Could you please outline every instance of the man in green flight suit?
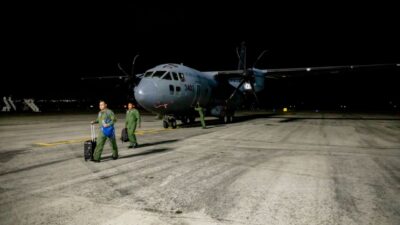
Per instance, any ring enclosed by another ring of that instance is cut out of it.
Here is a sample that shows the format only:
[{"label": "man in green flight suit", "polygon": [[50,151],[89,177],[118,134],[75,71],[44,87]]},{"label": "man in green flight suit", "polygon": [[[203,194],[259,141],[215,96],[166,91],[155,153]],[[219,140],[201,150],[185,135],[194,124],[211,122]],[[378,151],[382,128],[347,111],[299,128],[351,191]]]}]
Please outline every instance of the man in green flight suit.
[{"label": "man in green flight suit", "polygon": [[115,133],[112,135],[108,137],[104,134],[103,129],[103,127],[106,128],[113,126],[114,126],[115,122],[116,122],[116,118],[114,114],[111,110],[107,108],[107,104],[104,100],[100,100],[99,105],[100,111],[96,120],[91,122],[93,123],[91,124],[97,123],[101,123],[100,130],[98,134],[97,143],[94,153],[93,157],[93,161],[96,162],[100,162],[100,160],[104,145],[107,139],[109,139],[113,150],[112,157],[114,160],[118,158],[118,148],[116,143],[115,134]]},{"label": "man in green flight suit", "polygon": [[206,128],[204,116],[203,109],[200,105],[198,101],[195,108],[195,110],[199,112],[200,119],[203,130],[204,129]]},{"label": "man in green flight suit", "polygon": [[135,105],[131,102],[129,102],[128,105],[128,109],[126,113],[126,117],[125,126],[127,128],[128,132],[128,136],[130,143],[129,147],[127,148],[134,148],[138,147],[137,138],[136,140],[135,131],[138,124],[139,129],[141,126],[141,120],[139,111],[135,108]]}]

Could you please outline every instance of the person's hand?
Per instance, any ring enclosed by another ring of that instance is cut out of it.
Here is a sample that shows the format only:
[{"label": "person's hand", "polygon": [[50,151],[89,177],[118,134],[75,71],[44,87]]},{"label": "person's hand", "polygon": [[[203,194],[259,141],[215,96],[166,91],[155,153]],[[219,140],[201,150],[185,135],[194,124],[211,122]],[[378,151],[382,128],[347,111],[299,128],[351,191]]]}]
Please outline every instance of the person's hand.
[{"label": "person's hand", "polygon": [[103,127],[109,127],[111,125],[107,124],[104,124]]}]

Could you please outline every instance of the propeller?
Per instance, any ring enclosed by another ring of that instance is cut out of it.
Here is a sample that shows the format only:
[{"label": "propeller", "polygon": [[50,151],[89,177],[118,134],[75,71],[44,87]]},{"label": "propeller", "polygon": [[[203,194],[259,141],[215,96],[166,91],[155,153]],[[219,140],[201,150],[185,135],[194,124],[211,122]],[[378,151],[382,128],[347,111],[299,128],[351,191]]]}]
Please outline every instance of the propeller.
[{"label": "propeller", "polygon": [[252,68],[247,68],[246,55],[246,47],[245,42],[242,42],[240,51],[240,53],[238,47],[236,50],[237,55],[239,59],[238,68],[238,70],[242,70],[242,76],[241,76],[239,85],[238,85],[230,96],[226,101],[227,104],[231,103],[232,100],[236,94],[239,89],[245,84],[249,84],[251,87],[251,91],[257,105],[259,105],[259,101],[256,93],[255,90],[254,84],[255,80],[254,71],[253,69],[258,61],[260,60],[267,51],[265,50],[259,55],[254,63]]},{"label": "propeller", "polygon": [[138,77],[136,77],[134,73],[135,63],[137,59],[139,56],[139,54],[137,54],[134,58],[132,63],[131,72],[130,74],[125,71],[120,64],[119,62],[117,65],[118,67],[127,78],[124,81],[129,83],[129,88],[131,88],[133,83],[135,86],[137,85],[139,80]]},{"label": "propeller", "polygon": [[132,62],[131,72],[130,74],[118,63],[117,65],[119,69],[126,77],[124,81],[126,82],[124,83],[128,83],[128,100],[130,100],[134,99],[134,97],[131,92],[132,88],[138,84],[140,80],[134,73],[135,65],[136,61],[139,56],[139,54],[136,54]]}]

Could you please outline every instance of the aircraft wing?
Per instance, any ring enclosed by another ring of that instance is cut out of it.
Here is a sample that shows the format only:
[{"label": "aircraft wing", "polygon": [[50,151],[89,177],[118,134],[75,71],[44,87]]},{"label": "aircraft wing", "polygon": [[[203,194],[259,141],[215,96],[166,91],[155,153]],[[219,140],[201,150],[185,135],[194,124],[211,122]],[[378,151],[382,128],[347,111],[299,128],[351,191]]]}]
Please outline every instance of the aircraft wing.
[{"label": "aircraft wing", "polygon": [[356,65],[352,65],[334,66],[312,67],[285,68],[280,68],[264,69],[260,70],[266,77],[277,78],[282,78],[294,76],[298,74],[316,73],[331,73],[331,74],[349,71],[354,71],[363,69],[386,68],[393,68],[400,67],[400,63],[393,63],[391,64],[378,64]]},{"label": "aircraft wing", "polygon": [[[81,80],[95,80],[112,79],[118,79],[122,80],[124,79],[128,79],[131,77],[129,76],[97,76],[95,77],[81,77]],[[142,78],[143,74],[136,74],[135,76],[138,78]]]},{"label": "aircraft wing", "polygon": [[96,80],[111,79],[122,79],[120,80],[128,78],[128,76],[97,76],[95,77],[81,77],[81,80]]},{"label": "aircraft wing", "polygon": [[[248,69],[258,74],[263,73],[266,78],[282,78],[295,76],[300,74],[304,75],[308,73],[312,74],[324,72],[322,73],[336,73],[348,71],[353,71],[361,69],[384,68],[393,68],[400,67],[400,63],[392,63],[390,64],[378,64],[356,65],[329,66],[315,67],[308,67],[286,68],[257,69],[256,68]],[[217,76],[233,78],[235,77],[239,77],[244,74],[245,70],[230,70],[228,71],[220,71],[208,72]]]}]

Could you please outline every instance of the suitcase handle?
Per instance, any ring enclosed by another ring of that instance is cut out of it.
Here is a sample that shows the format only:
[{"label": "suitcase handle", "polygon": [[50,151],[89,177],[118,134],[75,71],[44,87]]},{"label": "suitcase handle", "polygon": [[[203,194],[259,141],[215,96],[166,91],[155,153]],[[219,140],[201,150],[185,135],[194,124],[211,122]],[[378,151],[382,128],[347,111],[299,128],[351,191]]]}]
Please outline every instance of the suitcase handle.
[{"label": "suitcase handle", "polygon": [[91,124],[91,140],[94,142],[96,138],[96,136],[94,124]]}]

